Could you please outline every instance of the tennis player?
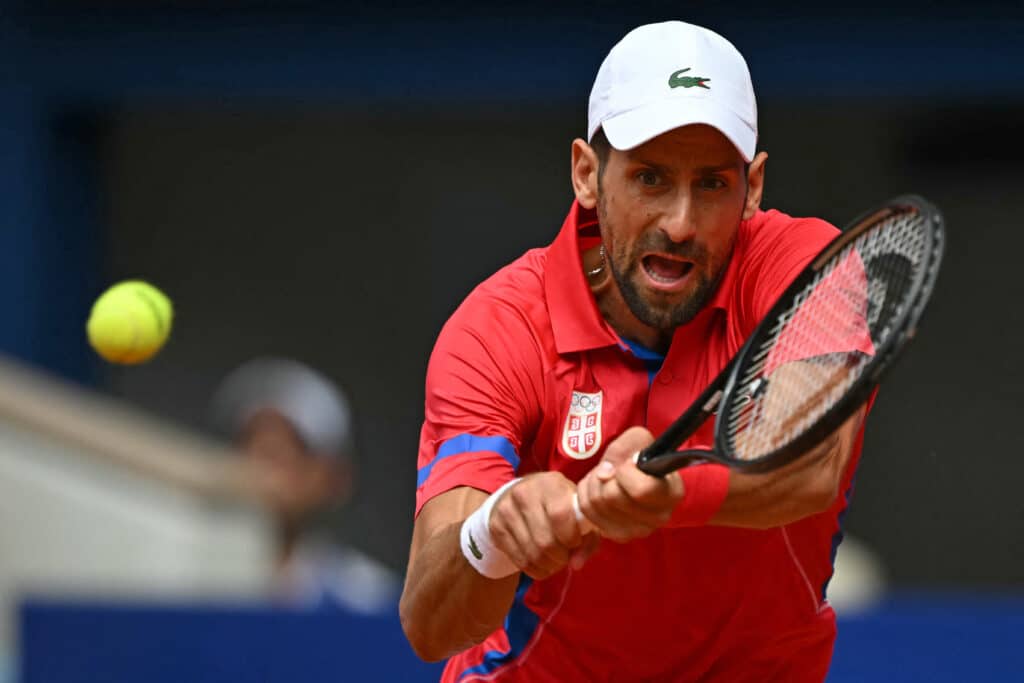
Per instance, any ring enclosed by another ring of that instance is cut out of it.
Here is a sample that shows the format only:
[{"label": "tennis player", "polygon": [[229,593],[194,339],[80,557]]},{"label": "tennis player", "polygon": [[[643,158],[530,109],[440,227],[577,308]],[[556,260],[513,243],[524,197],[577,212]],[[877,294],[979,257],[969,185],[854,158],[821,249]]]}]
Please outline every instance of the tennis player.
[{"label": "tennis player", "polygon": [[[630,457],[684,411],[727,363],[785,287],[837,231],[824,221],[760,209],[767,154],[757,150],[756,102],[746,62],[732,44],[707,29],[677,21],[637,27],[614,46],[599,69],[589,100],[588,138],[573,140],[571,177],[576,199],[552,245],[528,252],[477,287],[446,323],[436,343],[427,371],[425,419],[420,440],[416,519],[400,614],[414,651],[426,660],[448,659],[443,681],[821,681],[828,672],[836,621],[825,595],[863,437],[863,409],[813,452],[778,471],[756,475],[735,473],[717,464],[698,464],[661,479],[640,473]],[[581,534],[571,503],[573,492],[599,532]],[[711,446],[710,421],[684,447]]]}]

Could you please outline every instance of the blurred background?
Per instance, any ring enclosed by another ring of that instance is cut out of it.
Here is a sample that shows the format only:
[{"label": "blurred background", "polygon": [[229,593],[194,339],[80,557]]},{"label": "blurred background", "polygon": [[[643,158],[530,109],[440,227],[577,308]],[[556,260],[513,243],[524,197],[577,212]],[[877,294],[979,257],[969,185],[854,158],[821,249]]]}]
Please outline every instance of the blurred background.
[{"label": "blurred background", "polygon": [[[551,242],[570,204],[569,144],[585,131],[587,96],[598,66],[611,45],[637,24],[676,18],[708,26],[732,40],[750,63],[761,116],[759,148],[769,151],[766,206],[845,224],[875,202],[906,192],[923,194],[944,209],[950,235],[945,269],[921,335],[882,391],[872,417],[851,509],[833,597],[842,619],[832,680],[1009,680],[1024,664],[1018,643],[1024,617],[1024,437],[1011,427],[1024,403],[1024,370],[1014,337],[1024,328],[1016,250],[1024,246],[1014,203],[1024,178],[1024,5],[992,2],[785,3],[453,2],[344,3],[308,0],[0,0],[0,575],[0,681],[173,680],[352,680],[434,680],[439,668],[417,663],[400,633],[390,587],[401,581],[410,535],[426,361],[439,327],[474,285],[525,250]],[[324,422],[345,433],[341,442],[264,467],[259,444],[305,434],[301,425],[275,432],[274,422],[217,421],[217,397],[239,365],[263,357],[295,359],[328,386]],[[143,366],[106,365],[87,347],[83,327],[93,300],[112,282],[143,277],[163,289],[176,303],[175,329],[164,352]],[[314,538],[311,566],[328,567],[315,603],[337,602],[339,609],[294,609],[310,600],[276,601],[300,532]],[[282,473],[311,483],[303,499],[268,504],[268,481]],[[354,605],[347,585],[381,599]]]}]

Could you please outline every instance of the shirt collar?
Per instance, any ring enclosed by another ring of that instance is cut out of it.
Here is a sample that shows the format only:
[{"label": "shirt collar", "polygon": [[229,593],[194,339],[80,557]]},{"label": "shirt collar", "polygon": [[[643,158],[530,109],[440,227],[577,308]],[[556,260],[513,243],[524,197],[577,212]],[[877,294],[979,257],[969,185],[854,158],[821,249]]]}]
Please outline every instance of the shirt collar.
[{"label": "shirt collar", "polygon": [[[579,231],[597,224],[596,211],[584,208],[574,201],[558,235],[549,248],[545,266],[545,290],[556,347],[559,353],[569,353],[620,344],[618,337],[601,315],[583,272],[579,244]],[[748,221],[743,221],[738,229],[736,240],[723,277],[710,302],[703,310],[716,309],[728,311],[733,298],[733,290],[737,281],[744,236],[749,230]]]},{"label": "shirt collar", "polygon": [[724,274],[711,300],[703,310],[718,309],[728,312],[733,301],[733,292],[735,288],[743,252],[746,244],[745,237],[749,231],[748,221],[744,219],[739,226],[734,243]]},{"label": "shirt collar", "polygon": [[617,337],[600,314],[583,272],[579,244],[579,230],[598,224],[596,212],[582,207],[574,201],[558,235],[549,248],[545,266],[545,290],[556,348],[559,353],[570,353],[618,344]]}]

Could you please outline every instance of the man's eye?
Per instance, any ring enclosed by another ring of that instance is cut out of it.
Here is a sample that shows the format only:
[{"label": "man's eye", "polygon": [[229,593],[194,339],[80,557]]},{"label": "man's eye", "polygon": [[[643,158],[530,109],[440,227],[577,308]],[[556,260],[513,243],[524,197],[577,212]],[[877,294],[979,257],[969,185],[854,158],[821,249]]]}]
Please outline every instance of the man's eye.
[{"label": "man's eye", "polygon": [[715,190],[723,188],[727,185],[721,178],[709,177],[707,178],[703,178],[699,181],[699,185],[702,189],[711,190]]},{"label": "man's eye", "polygon": [[648,170],[638,172],[637,178],[643,185],[650,186],[657,186],[660,182],[660,178],[655,172]]}]

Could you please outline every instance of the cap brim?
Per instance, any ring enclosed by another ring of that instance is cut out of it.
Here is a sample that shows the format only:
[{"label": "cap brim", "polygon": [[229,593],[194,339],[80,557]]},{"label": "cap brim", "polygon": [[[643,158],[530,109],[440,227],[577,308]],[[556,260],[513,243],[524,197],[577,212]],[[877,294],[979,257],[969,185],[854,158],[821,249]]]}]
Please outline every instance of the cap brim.
[{"label": "cap brim", "polygon": [[607,119],[600,124],[611,146],[620,150],[629,150],[673,129],[687,125],[704,124],[714,127],[729,139],[747,163],[752,162],[756,148],[756,133],[734,113],[710,100],[689,98],[671,98],[646,105]]}]

